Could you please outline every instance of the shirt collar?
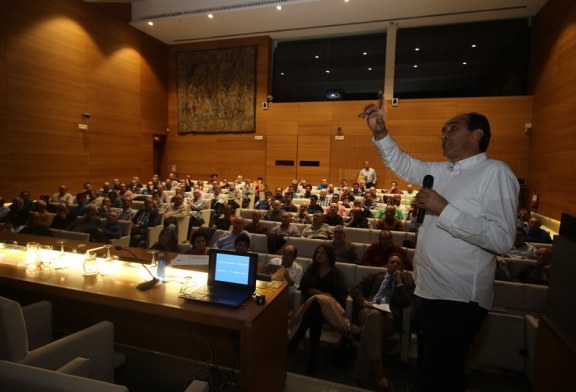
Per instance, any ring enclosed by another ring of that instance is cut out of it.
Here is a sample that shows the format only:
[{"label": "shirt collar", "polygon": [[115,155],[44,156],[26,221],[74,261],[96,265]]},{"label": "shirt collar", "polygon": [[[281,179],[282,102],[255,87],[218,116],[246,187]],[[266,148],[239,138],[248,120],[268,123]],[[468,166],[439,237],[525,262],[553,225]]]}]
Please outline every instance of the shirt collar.
[{"label": "shirt collar", "polygon": [[449,162],[448,167],[449,171],[451,171],[453,175],[457,174],[463,170],[465,170],[477,164],[485,161],[488,159],[486,153],[482,152],[471,157],[461,160],[457,162]]}]

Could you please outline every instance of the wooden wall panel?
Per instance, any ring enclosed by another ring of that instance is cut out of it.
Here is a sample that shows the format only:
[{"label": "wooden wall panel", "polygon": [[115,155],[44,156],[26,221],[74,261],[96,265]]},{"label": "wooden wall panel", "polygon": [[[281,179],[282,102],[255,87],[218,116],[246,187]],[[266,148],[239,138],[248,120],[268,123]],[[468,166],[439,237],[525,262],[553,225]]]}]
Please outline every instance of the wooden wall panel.
[{"label": "wooden wall panel", "polygon": [[[264,178],[271,190],[277,186],[286,187],[293,179],[297,178],[297,161],[298,137],[289,135],[284,136],[271,135],[267,137],[266,150],[266,174]],[[294,161],[294,166],[279,166],[274,163],[278,160],[290,160]]]},{"label": "wooden wall panel", "polygon": [[[320,183],[323,178],[330,179],[330,136],[306,136],[300,135],[298,139],[297,170],[295,178],[302,179],[306,179],[308,183],[316,184]],[[319,166],[302,166],[301,161],[319,161]]]},{"label": "wooden wall panel", "polygon": [[549,0],[534,20],[533,27],[533,49],[532,53],[534,96],[533,132],[530,138],[527,183],[528,196],[535,190],[541,196],[538,212],[556,219],[560,219],[561,213],[573,211],[573,202],[576,191],[576,173],[574,159],[576,152],[576,139],[574,135],[574,125],[576,121],[576,54],[576,3],[559,0]]},{"label": "wooden wall panel", "polygon": [[[28,189],[35,198],[41,193],[54,193],[60,183],[67,184],[72,193],[80,190],[83,183],[88,181],[99,187],[102,181],[118,177],[125,181],[136,175],[146,178],[152,174],[151,154],[153,126],[141,127],[142,110],[146,110],[146,124],[155,124],[165,129],[167,122],[167,74],[166,45],[146,37],[125,23],[130,13],[130,5],[106,5],[107,9],[119,12],[101,12],[99,6],[76,0],[55,0],[48,2],[25,1],[1,1],[2,21],[0,28],[0,80],[2,91],[0,102],[0,125],[2,148],[0,156],[0,179],[4,185],[2,195],[11,199],[23,189]],[[84,112],[92,113],[87,133],[76,128]],[[150,57],[143,59],[140,49],[141,41],[146,41],[147,51],[141,52],[147,55],[164,51],[164,58]],[[122,21],[111,18],[110,14],[123,15]],[[143,95],[142,80],[149,81]],[[151,135],[143,145],[143,135]],[[146,79],[142,78],[142,68],[146,70]]]}]

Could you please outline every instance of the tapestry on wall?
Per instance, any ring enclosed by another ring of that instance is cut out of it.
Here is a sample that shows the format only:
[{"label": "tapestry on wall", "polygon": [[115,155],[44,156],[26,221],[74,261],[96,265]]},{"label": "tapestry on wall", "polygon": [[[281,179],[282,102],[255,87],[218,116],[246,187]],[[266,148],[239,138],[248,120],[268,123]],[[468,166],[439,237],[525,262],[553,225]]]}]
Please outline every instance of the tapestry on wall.
[{"label": "tapestry on wall", "polygon": [[255,98],[256,46],[182,52],[177,53],[178,90],[177,94],[178,116],[178,133],[236,133],[255,132]]}]

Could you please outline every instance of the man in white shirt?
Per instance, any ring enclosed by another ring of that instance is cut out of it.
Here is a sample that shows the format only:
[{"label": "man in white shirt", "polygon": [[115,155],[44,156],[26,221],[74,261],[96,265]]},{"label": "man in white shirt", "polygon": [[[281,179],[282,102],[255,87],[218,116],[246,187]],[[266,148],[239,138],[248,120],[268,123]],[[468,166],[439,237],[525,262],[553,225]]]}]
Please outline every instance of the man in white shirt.
[{"label": "man in white shirt", "polygon": [[303,270],[300,264],[296,263],[295,260],[298,254],[297,248],[293,245],[286,245],[284,248],[283,253],[281,258],[272,258],[266,265],[281,266],[284,268],[284,278],[289,286],[289,295],[290,311],[295,310],[298,305],[294,303],[294,296],[299,287],[303,274]]},{"label": "man in white shirt", "polygon": [[369,161],[365,161],[364,163],[364,167],[360,170],[359,175],[360,178],[361,176],[364,180],[368,189],[373,186],[375,187],[376,186],[377,178],[376,173],[374,168],[370,167]]},{"label": "man in white shirt", "polygon": [[422,185],[424,176],[431,174],[434,178],[432,189],[421,189],[416,198],[419,208],[426,209],[426,217],[420,229],[414,257],[415,267],[416,294],[422,301],[422,367],[417,386],[419,391],[465,391],[464,372],[469,346],[480,327],[492,302],[493,286],[496,255],[507,252],[512,247],[516,226],[515,222],[519,189],[518,181],[508,166],[502,162],[488,159],[486,153],[490,138],[490,126],[486,117],[477,113],[462,114],[449,120],[442,129],[441,139],[444,156],[448,158],[449,162],[426,162],[418,160],[403,152],[389,134],[384,119],[384,109],[369,104],[360,116],[366,120],[373,134],[372,140],[386,165],[398,176],[408,182]]}]

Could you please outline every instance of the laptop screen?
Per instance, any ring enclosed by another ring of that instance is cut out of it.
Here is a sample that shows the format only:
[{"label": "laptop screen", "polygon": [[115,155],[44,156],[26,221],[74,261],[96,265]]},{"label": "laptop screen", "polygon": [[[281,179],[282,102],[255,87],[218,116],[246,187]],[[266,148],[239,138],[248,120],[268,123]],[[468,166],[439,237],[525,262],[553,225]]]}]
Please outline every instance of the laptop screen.
[{"label": "laptop screen", "polygon": [[255,287],[257,262],[258,260],[258,255],[254,253],[239,253],[232,251],[216,249],[211,249],[210,254],[209,269],[208,286],[244,287],[251,288]]}]

